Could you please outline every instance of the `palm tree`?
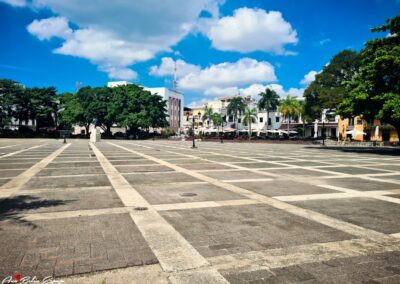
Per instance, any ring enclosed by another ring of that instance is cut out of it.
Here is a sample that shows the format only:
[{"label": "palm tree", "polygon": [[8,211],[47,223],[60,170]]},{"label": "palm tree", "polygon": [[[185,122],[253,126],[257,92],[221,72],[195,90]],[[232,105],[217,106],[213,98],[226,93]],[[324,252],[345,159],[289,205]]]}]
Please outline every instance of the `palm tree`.
[{"label": "palm tree", "polygon": [[297,116],[301,111],[301,107],[299,102],[295,96],[290,96],[289,94],[286,98],[281,100],[280,105],[280,111],[283,115],[288,121],[288,135],[289,137],[290,125],[290,119],[293,117]]},{"label": "palm tree", "polygon": [[219,129],[220,127],[223,123],[223,118],[221,114],[219,113],[213,113],[212,118],[212,119],[214,126],[217,126],[218,133],[218,137],[220,137],[220,133]]},{"label": "palm tree", "polygon": [[238,96],[232,98],[227,108],[227,111],[228,115],[233,115],[234,117],[236,132],[236,136],[238,133],[238,121],[237,123],[238,115],[240,115],[244,110],[246,105],[242,97]]},{"label": "palm tree", "polygon": [[257,117],[257,109],[255,108],[251,109],[247,106],[246,106],[243,113],[243,120],[244,124],[248,125],[249,139],[250,141],[251,137],[251,123],[256,121]]},{"label": "palm tree", "polygon": [[259,94],[261,97],[258,103],[258,108],[261,110],[265,110],[267,113],[267,125],[266,129],[268,132],[269,112],[272,111],[276,111],[278,106],[279,106],[280,98],[278,94],[273,90],[268,88],[266,88],[265,92],[262,92]]},{"label": "palm tree", "polygon": [[202,118],[203,122],[207,120],[207,128],[209,128],[210,121],[212,120],[213,115],[213,111],[212,107],[205,107],[205,110]]}]

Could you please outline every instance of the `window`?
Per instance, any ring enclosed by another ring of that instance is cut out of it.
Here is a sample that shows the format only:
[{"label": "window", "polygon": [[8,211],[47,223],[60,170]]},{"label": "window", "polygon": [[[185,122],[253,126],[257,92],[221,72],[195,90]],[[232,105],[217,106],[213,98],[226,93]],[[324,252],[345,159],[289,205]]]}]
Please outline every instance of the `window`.
[{"label": "window", "polygon": [[268,125],[272,125],[272,123],[271,118],[268,118]]},{"label": "window", "polygon": [[360,125],[362,125],[363,124],[362,119],[358,118],[357,120],[357,124]]},{"label": "window", "polygon": [[263,123],[263,117],[260,117],[259,120],[260,123]]},{"label": "window", "polygon": [[241,119],[239,117],[238,119],[238,123],[241,123]]},{"label": "window", "polygon": [[230,121],[228,122],[233,122],[233,116],[231,114],[228,119]]},{"label": "window", "polygon": [[279,123],[280,119],[280,117],[278,115],[276,118],[276,122]]}]

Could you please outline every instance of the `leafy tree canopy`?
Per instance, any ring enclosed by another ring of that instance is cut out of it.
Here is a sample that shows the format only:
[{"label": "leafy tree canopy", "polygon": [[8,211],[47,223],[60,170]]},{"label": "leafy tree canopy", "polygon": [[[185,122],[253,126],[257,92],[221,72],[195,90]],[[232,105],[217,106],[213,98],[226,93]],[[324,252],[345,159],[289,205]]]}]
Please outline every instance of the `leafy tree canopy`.
[{"label": "leafy tree canopy", "polygon": [[372,29],[372,32],[389,32],[383,37],[368,41],[361,52],[362,64],[358,73],[348,82],[347,87],[348,94],[338,108],[338,113],[345,117],[349,117],[357,115],[362,115],[366,120],[380,119],[382,122],[392,124],[400,134],[400,16],[397,17],[387,20],[386,24]]},{"label": "leafy tree canopy", "polygon": [[351,80],[358,70],[359,70],[361,62],[359,54],[351,50],[343,50],[332,58],[329,64],[325,66],[321,72],[317,74],[315,79],[305,90],[304,95],[306,103],[305,106],[305,116],[312,120],[320,118],[322,109],[335,109],[340,102],[344,99],[346,93],[346,89],[344,82]]}]

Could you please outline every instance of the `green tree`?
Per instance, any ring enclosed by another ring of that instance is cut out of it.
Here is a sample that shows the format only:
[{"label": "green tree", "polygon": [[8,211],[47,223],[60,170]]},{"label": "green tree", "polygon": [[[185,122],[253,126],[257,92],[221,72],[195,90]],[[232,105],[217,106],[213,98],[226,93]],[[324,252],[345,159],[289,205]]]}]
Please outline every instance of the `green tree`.
[{"label": "green tree", "polygon": [[325,66],[321,72],[317,74],[315,80],[308,86],[304,92],[305,102],[305,115],[313,120],[321,117],[321,113],[323,109],[336,109],[338,104],[342,102],[346,94],[346,90],[344,82],[351,80],[358,70],[359,70],[361,62],[359,54],[351,50],[345,50],[340,52],[332,58],[330,62]]},{"label": "green tree", "polygon": [[268,131],[269,113],[271,111],[276,111],[278,106],[279,106],[280,98],[278,94],[273,90],[269,88],[266,88],[265,92],[262,92],[259,94],[261,97],[258,103],[258,108],[261,110],[265,110],[267,113],[267,128],[266,128]]},{"label": "green tree", "polygon": [[24,88],[17,82],[12,80],[4,79],[0,79],[0,127],[4,127],[6,125],[10,123],[14,113],[13,108],[14,102],[14,98],[20,94],[24,92]]},{"label": "green tree", "polygon": [[203,122],[207,121],[207,127],[208,129],[210,125],[210,121],[212,121],[213,115],[214,113],[212,107],[207,107],[206,105],[205,109],[202,119]]},{"label": "green tree", "polygon": [[290,126],[290,120],[295,117],[299,115],[301,111],[301,107],[299,102],[295,96],[292,96],[288,95],[287,97],[281,100],[280,105],[280,109],[279,109],[283,116],[287,119],[288,123],[287,129],[288,133],[288,137],[289,136]]},{"label": "green tree", "polygon": [[56,126],[56,122],[58,106],[57,99],[56,89],[54,87],[42,88],[38,88],[30,88],[25,90],[25,95],[29,101],[29,117],[32,121],[35,126],[36,131],[41,127],[45,127]]},{"label": "green tree", "polygon": [[348,117],[360,115],[367,120],[380,119],[383,123],[387,123],[395,127],[400,137],[400,15],[388,20],[385,25],[372,29],[372,32],[389,32],[386,36],[369,41],[365,44],[365,48],[361,52],[362,66],[358,72],[347,85],[348,95],[338,107],[338,112],[341,116]]},{"label": "green tree", "polygon": [[238,116],[240,116],[244,110],[246,105],[243,99],[243,97],[237,96],[235,97],[233,97],[229,103],[227,110],[228,115],[233,115],[235,123],[236,132],[236,136],[238,133]]},{"label": "green tree", "polygon": [[252,109],[247,106],[246,106],[243,113],[243,120],[244,124],[248,126],[249,139],[250,141],[252,133],[251,128],[251,124],[256,121],[257,117],[257,109],[255,108]]},{"label": "green tree", "polygon": [[[86,120],[85,119],[84,110],[82,106],[79,101],[77,94],[64,93],[59,96],[60,104],[58,114],[58,119],[59,123],[62,128],[71,126],[76,124],[80,126],[87,126]],[[86,128],[88,131],[88,127]]]},{"label": "green tree", "polygon": [[220,136],[220,132],[219,130],[223,123],[223,118],[221,114],[219,113],[213,113],[212,116],[213,125],[217,127],[218,135],[219,136]]}]

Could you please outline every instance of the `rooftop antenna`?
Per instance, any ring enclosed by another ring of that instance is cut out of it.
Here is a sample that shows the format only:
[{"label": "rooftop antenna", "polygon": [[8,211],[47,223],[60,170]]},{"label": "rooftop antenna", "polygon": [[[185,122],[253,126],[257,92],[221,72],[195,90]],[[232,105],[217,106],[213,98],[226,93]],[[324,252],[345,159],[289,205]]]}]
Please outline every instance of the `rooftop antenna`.
[{"label": "rooftop antenna", "polygon": [[82,82],[76,82],[76,91],[80,91],[79,90],[81,87]]},{"label": "rooftop antenna", "polygon": [[174,62],[174,72],[173,76],[174,74],[173,81],[173,90],[176,91],[177,89],[177,70],[176,59]]}]

